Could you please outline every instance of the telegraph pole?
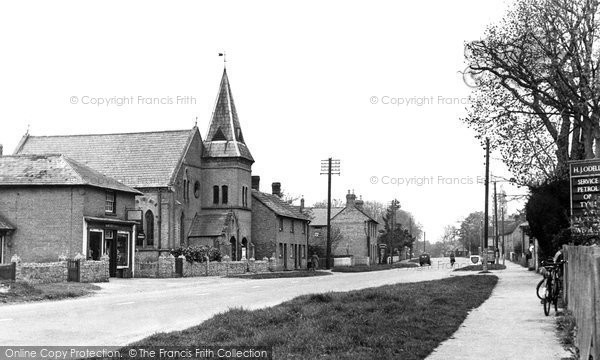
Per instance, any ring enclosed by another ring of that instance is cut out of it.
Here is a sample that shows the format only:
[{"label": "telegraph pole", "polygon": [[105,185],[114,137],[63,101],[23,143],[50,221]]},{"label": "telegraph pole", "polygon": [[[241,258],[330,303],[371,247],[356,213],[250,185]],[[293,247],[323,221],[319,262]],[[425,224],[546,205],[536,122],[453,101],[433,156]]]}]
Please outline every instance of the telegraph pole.
[{"label": "telegraph pole", "polygon": [[499,237],[498,216],[497,195],[497,186],[496,188],[497,183],[498,182],[494,181],[494,216],[495,222],[494,226],[495,232],[495,239],[494,250],[495,254],[497,254],[495,257],[495,263],[498,264],[499,262],[499,258],[498,260],[499,254]]},{"label": "telegraph pole", "polygon": [[392,222],[391,233],[389,237],[390,253],[390,264],[393,264],[393,239],[395,234],[396,222],[396,210],[400,208],[398,199],[393,199],[390,206],[392,213]]},{"label": "telegraph pole", "polygon": [[423,232],[424,238],[424,242],[423,246],[424,244],[423,251],[425,254],[426,250],[426,232]]},{"label": "telegraph pole", "polygon": [[326,159],[328,160],[321,160],[321,175],[328,175],[328,189],[327,212],[327,228],[326,251],[326,269],[331,269],[332,266],[331,261],[331,226],[330,222],[331,218],[331,174],[340,175],[340,160],[335,160],[331,158]]},{"label": "telegraph pole", "polygon": [[488,272],[487,259],[488,238],[489,216],[488,210],[489,200],[489,138],[486,138],[486,152],[485,175],[485,201],[484,220],[484,224],[483,255],[483,272]]},{"label": "telegraph pole", "polygon": [[505,235],[504,228],[504,206],[502,206],[501,209],[501,217],[502,231],[501,229],[502,235],[502,264],[505,265],[505,250],[504,233]]},{"label": "telegraph pole", "polygon": [[409,219],[409,224],[410,224],[409,228],[409,232],[411,240],[410,251],[409,258],[412,259],[413,251],[412,233],[412,216],[410,216]]}]

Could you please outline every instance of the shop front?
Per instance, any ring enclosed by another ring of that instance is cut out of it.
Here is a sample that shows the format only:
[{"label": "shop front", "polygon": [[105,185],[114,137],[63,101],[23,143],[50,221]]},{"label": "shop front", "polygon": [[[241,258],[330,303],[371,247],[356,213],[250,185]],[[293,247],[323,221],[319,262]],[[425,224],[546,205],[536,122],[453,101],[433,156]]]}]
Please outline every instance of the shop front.
[{"label": "shop front", "polygon": [[136,234],[136,221],[123,220],[107,218],[85,217],[86,227],[86,237],[84,243],[84,252],[88,260],[100,260],[105,255],[109,257],[109,273],[110,277],[128,278],[133,277],[134,261],[133,244]]}]

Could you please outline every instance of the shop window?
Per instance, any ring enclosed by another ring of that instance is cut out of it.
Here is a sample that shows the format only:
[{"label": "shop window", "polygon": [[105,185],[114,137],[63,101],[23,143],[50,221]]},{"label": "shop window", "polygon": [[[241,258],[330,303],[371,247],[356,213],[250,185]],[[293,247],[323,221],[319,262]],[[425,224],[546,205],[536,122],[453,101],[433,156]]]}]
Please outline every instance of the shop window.
[{"label": "shop window", "polygon": [[119,232],[117,233],[116,252],[117,250],[116,258],[117,268],[125,268],[129,267],[129,233]]}]

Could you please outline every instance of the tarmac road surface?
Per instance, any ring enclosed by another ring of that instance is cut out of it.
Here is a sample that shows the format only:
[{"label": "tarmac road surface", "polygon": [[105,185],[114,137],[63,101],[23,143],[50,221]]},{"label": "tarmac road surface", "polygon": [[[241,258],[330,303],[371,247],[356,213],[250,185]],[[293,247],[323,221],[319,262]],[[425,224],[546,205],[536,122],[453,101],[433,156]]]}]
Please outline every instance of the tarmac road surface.
[{"label": "tarmac road surface", "polygon": [[[331,291],[346,291],[403,282],[415,282],[439,279],[444,277],[464,275],[472,272],[452,272],[448,258],[432,258],[432,265],[419,268],[390,270],[360,273],[335,273],[329,276],[256,280],[210,277],[164,279],[110,279],[109,283],[98,283],[103,289],[94,295],[83,298],[11,305],[0,305],[0,346],[44,345],[95,346],[122,346],[156,333],[188,328],[232,307],[251,309],[272,306],[301,295]],[[457,266],[465,266],[467,259],[457,258]]]}]

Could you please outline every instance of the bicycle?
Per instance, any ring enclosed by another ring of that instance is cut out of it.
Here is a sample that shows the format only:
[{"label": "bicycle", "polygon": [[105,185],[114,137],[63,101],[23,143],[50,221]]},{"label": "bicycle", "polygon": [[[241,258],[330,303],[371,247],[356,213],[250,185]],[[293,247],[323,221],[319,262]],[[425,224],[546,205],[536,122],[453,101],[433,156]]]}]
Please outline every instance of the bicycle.
[{"label": "bicycle", "polygon": [[538,284],[536,288],[536,295],[542,302],[544,310],[544,314],[548,316],[550,312],[550,308],[553,304],[556,312],[558,311],[558,300],[561,289],[562,265],[566,262],[562,260],[558,262],[546,261],[542,261],[542,265],[546,271],[542,280]]}]

